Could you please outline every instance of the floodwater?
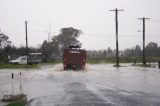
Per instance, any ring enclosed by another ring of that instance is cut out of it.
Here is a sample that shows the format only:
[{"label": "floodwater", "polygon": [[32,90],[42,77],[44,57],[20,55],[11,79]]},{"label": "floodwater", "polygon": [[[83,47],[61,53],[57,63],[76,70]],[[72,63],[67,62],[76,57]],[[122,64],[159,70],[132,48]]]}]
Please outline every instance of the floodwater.
[{"label": "floodwater", "polygon": [[[74,71],[72,70],[64,71],[61,64],[55,65],[44,65],[39,69],[0,69],[0,99],[4,95],[25,93],[27,96],[28,103],[27,106],[160,106],[160,69],[156,68],[148,68],[131,66],[131,64],[120,64],[125,67],[116,68],[111,64],[101,64],[87,65],[86,69],[81,71]],[[14,73],[14,79],[11,78],[11,73]],[[4,106],[4,103],[0,102],[0,106]],[[20,72],[22,73],[20,76]]]}]

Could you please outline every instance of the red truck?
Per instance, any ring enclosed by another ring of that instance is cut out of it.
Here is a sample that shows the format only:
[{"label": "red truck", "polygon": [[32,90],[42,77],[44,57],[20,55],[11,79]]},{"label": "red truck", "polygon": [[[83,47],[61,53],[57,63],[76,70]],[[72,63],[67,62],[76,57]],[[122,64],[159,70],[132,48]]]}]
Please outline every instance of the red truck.
[{"label": "red truck", "polygon": [[69,48],[63,50],[63,62],[64,70],[71,69],[84,69],[86,64],[86,50],[80,49],[79,46],[69,46]]}]

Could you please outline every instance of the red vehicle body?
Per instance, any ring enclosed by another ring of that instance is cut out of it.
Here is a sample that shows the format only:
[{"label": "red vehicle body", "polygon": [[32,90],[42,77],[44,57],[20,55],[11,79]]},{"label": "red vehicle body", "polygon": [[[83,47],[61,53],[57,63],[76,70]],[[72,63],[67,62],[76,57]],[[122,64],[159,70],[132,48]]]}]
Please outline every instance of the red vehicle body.
[{"label": "red vehicle body", "polygon": [[86,51],[82,49],[78,49],[68,48],[69,49],[64,49],[63,52],[63,62],[64,70],[71,69],[84,69],[84,68],[86,64]]}]

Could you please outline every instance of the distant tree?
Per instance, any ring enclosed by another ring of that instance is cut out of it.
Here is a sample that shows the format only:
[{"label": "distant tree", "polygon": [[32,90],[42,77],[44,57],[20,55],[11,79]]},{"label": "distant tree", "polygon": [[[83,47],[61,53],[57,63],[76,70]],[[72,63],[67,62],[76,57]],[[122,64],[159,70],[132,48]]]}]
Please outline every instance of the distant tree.
[{"label": "distant tree", "polygon": [[1,32],[1,29],[0,31],[0,62],[7,62],[8,60],[8,55],[10,50],[9,46],[10,48],[11,42],[10,40],[9,42],[9,37]]},{"label": "distant tree", "polygon": [[9,41],[9,37],[1,32],[1,29],[0,32],[0,48],[3,48],[11,44],[11,41]]},{"label": "distant tree", "polygon": [[157,49],[158,45],[158,44],[154,42],[151,42],[147,44],[146,48]]},{"label": "distant tree", "polygon": [[51,44],[46,41],[48,40],[45,40],[42,45],[41,50],[44,56],[44,61],[48,61],[47,60],[52,52],[52,48],[53,49],[51,45],[49,45]]},{"label": "distant tree", "polygon": [[50,42],[50,45],[52,45],[53,52],[55,55],[59,55],[60,54],[59,41],[58,37],[56,36],[55,36],[52,38],[52,42]]},{"label": "distant tree", "polygon": [[52,45],[54,48],[55,49],[59,51],[60,52],[57,52],[61,54],[63,49],[66,48],[68,48],[69,44],[73,44],[72,43],[76,44],[80,44],[80,43],[77,39],[80,35],[81,33],[82,35],[82,31],[71,27],[67,28],[61,28],[60,33],[59,35],[53,37],[52,40]]},{"label": "distant tree", "polygon": [[67,28],[63,28],[60,30],[60,34],[57,36],[59,44],[59,48],[62,49],[67,48],[69,44],[73,43],[76,44],[80,43],[76,38],[80,36],[81,33],[82,35],[82,31],[77,29],[75,29],[71,27]]},{"label": "distant tree", "polygon": [[86,53],[87,57],[86,55],[87,59],[92,59],[92,51],[91,50],[87,50]]},{"label": "distant tree", "polygon": [[78,44],[80,43],[77,39],[77,37],[79,37],[81,33],[82,35],[82,31],[71,27],[67,28],[61,28],[60,32],[61,33],[55,36],[54,35],[52,39],[49,43],[46,39],[43,43],[41,47],[41,52],[43,53],[44,57],[45,60],[49,60],[49,59],[58,57],[62,55],[62,52],[64,48],[68,48],[69,44],[74,43],[74,44]]},{"label": "distant tree", "polygon": [[105,49],[103,52],[103,57],[105,58],[107,54],[107,51]]},{"label": "distant tree", "polygon": [[8,62],[11,58],[14,53],[14,56],[17,55],[18,52],[14,52],[18,50],[13,46],[9,45],[7,46],[6,46],[3,48],[1,52],[3,54],[1,54],[3,62]]},{"label": "distant tree", "polygon": [[141,56],[142,54],[141,47],[138,45],[137,44],[134,50],[135,56]]},{"label": "distant tree", "polygon": [[124,52],[125,56],[129,57],[130,59],[133,55],[134,57],[134,49],[133,48],[131,49],[126,49]]},{"label": "distant tree", "polygon": [[113,51],[109,46],[107,50],[107,55],[108,57],[112,57],[113,55],[113,53],[112,55]]},{"label": "distant tree", "polygon": [[149,56],[156,56],[157,54],[157,52],[158,44],[154,42],[151,42],[147,44],[146,47],[146,55]]},{"label": "distant tree", "polygon": [[109,46],[107,52],[108,53],[110,53],[108,54],[112,53],[112,50]]},{"label": "distant tree", "polygon": [[157,56],[160,56],[160,47],[158,47],[157,50]]}]

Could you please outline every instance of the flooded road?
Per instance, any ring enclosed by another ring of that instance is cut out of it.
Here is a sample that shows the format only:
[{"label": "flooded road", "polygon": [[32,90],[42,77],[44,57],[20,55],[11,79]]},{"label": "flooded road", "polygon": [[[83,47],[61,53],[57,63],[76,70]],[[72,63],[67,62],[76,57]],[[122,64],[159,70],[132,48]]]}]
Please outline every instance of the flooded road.
[{"label": "flooded road", "polygon": [[[44,65],[39,69],[0,69],[0,99],[3,95],[10,94],[16,94],[23,93],[27,95],[28,102],[27,106],[160,106],[160,69],[156,68],[147,68],[131,66],[130,64],[122,64],[124,67],[117,68],[112,66],[114,64],[103,64],[87,65],[86,69],[82,71],[71,71],[73,70],[64,71],[61,64],[55,65]],[[14,80],[11,79],[11,73],[14,73]],[[0,101],[0,106],[5,105]],[[20,71],[22,74],[20,75]]]}]

